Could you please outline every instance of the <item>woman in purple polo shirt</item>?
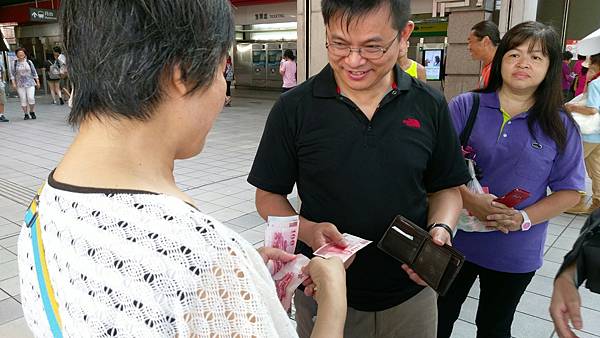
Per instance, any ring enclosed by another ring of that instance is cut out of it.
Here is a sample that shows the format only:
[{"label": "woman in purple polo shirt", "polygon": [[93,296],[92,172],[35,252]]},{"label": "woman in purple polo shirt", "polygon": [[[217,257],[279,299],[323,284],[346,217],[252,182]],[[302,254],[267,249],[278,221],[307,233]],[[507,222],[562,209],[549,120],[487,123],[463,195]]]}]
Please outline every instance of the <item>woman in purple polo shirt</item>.
[{"label": "woman in purple polo shirt", "polygon": [[[548,220],[576,204],[579,199],[578,190],[584,190],[584,169],[580,134],[572,118],[562,110],[561,67],[561,47],[559,38],[553,28],[537,22],[526,22],[513,27],[503,38],[495,55],[488,86],[478,93],[480,99],[478,112],[468,144],[476,154],[475,160],[482,171],[481,185],[489,188],[489,194],[474,194],[465,187],[461,188],[464,207],[493,230],[488,232],[467,232],[458,230],[453,245],[466,255],[466,262],[447,295],[438,299],[439,318],[438,337],[450,337],[453,325],[459,315],[461,307],[477,276],[480,282],[479,304],[476,319],[478,338],[511,337],[511,327],[517,304],[538,268],[542,265]],[[472,93],[465,93],[450,101],[450,111],[455,128],[460,134],[466,125],[473,103]],[[518,187],[531,193],[528,198],[512,208],[493,200]],[[548,196],[547,187],[553,192]]]}]

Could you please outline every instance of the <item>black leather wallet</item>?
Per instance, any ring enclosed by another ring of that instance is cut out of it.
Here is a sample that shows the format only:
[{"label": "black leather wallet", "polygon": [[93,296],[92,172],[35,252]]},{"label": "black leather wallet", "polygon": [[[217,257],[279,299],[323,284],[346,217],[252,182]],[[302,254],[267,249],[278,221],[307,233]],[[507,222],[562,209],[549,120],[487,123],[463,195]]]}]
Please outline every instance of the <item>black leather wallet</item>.
[{"label": "black leather wallet", "polygon": [[464,262],[464,256],[460,252],[448,245],[440,246],[434,243],[429,233],[402,216],[396,216],[396,217],[378,244],[378,248],[401,262],[406,264],[410,267],[432,288],[442,297],[449,288],[458,273]]}]

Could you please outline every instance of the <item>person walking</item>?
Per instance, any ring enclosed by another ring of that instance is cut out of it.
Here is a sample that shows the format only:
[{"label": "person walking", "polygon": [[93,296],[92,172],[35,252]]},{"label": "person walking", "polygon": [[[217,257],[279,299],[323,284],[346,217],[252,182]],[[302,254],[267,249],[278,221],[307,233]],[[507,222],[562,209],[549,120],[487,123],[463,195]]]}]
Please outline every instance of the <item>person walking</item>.
[{"label": "person walking", "polygon": [[0,62],[0,123],[3,122],[9,122],[9,120],[5,117],[4,112],[6,101],[6,86],[4,80],[5,73],[3,63],[1,59]]},{"label": "person walking", "polygon": [[[464,93],[450,101],[450,110],[454,127],[466,142],[465,149],[470,149],[481,172],[480,185],[489,189],[489,193],[473,193],[465,187],[460,187],[464,208],[488,228],[477,231],[462,231],[460,225],[454,241],[454,247],[465,255],[466,260],[446,295],[438,299],[439,318],[438,325],[438,338],[449,338],[462,306],[475,280],[479,278],[480,291],[476,320],[478,338],[510,338],[513,319],[518,303],[537,270],[542,266],[544,249],[549,220],[576,204],[579,199],[579,191],[585,188],[585,176],[580,133],[571,115],[562,111],[561,68],[561,46],[559,36],[551,27],[541,23],[529,21],[514,26],[503,36],[493,60],[488,86],[476,93]],[[497,201],[497,197],[508,194],[516,188],[529,193],[527,198],[510,206]],[[469,136],[462,134],[473,117]]]},{"label": "person walking", "polygon": [[25,48],[18,48],[16,51],[17,58],[12,65],[10,76],[13,88],[17,90],[24,116],[24,120],[35,119],[37,118],[35,111],[35,88],[40,88],[40,84],[37,72],[33,63],[27,57],[27,52]]},{"label": "person walking", "polygon": [[[575,206],[566,212],[576,214],[589,214],[600,207],[600,133],[586,134],[582,135],[586,170],[592,182],[592,194],[591,203],[587,205],[587,196],[582,191],[579,203]],[[584,63],[587,69],[584,90],[583,94],[585,99],[574,103],[569,103],[565,104],[565,108],[568,112],[581,114],[589,117],[600,113],[600,46],[597,47],[597,54],[589,56],[589,64]],[[588,123],[594,123],[593,120]]]},{"label": "person walking", "polygon": [[479,84],[479,88],[483,88],[487,86],[494,56],[498,45],[500,41],[500,35],[498,27],[493,21],[485,20],[478,23],[472,27],[467,39],[468,45],[468,49],[473,59],[482,62],[482,69]]},{"label": "person walking", "polygon": [[297,85],[296,72],[297,68],[296,67],[295,57],[291,49],[286,49],[283,55],[283,59],[281,60],[280,67],[279,71],[283,78],[282,93],[284,93],[293,88]]},{"label": "person walking", "polygon": [[562,75],[561,79],[564,101],[564,102],[568,102],[572,97],[571,89],[573,84],[574,78],[574,74],[571,69],[570,62],[573,57],[572,53],[568,51],[564,51],[562,57],[563,57],[562,68]]},{"label": "person walking", "polygon": [[230,105],[231,107],[231,86],[232,82],[234,79],[234,71],[232,63],[232,60],[230,55],[228,55],[226,61],[225,69],[224,71],[224,75],[226,82],[227,87],[226,90],[225,106],[229,107]]},{"label": "person walking", "polygon": [[60,83],[61,78],[61,74],[63,74],[62,68],[66,66],[60,58],[61,54],[56,51],[53,51],[53,61],[48,60],[48,77],[47,81],[51,92],[52,100],[52,104],[57,104],[64,105],[64,99],[63,101],[62,91]]}]

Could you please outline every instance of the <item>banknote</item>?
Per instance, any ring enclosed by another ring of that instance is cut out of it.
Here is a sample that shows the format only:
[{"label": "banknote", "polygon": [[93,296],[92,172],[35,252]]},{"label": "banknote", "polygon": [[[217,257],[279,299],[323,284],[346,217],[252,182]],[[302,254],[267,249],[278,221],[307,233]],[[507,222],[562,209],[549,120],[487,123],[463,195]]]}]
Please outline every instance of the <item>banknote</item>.
[{"label": "banknote", "polygon": [[345,263],[351,256],[371,243],[373,242],[347,233],[344,233],[343,236],[349,246],[343,247],[337,246],[333,243],[329,243],[322,246],[313,253],[315,256],[319,256],[325,258],[335,257],[339,257]]},{"label": "banknote", "polygon": [[[280,217],[268,216],[268,224],[265,230],[265,239],[264,246],[267,247],[277,248],[285,251],[289,253],[294,253],[298,238],[299,228],[299,216]],[[280,271],[283,266],[283,262],[270,261],[266,264],[272,276],[273,275]]]},{"label": "banknote", "polygon": [[277,294],[282,305],[287,312],[290,308],[292,298],[295,291],[302,282],[308,278],[308,276],[302,272],[302,268],[311,261],[305,256],[299,253],[294,260],[284,265],[273,277],[275,283]]}]

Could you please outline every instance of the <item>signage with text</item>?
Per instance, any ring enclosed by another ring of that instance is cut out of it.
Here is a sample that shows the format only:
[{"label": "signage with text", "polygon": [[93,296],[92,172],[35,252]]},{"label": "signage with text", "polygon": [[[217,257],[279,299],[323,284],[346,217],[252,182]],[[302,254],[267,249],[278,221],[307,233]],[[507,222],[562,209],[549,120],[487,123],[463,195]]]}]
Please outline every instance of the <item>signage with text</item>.
[{"label": "signage with text", "polygon": [[30,21],[35,22],[58,22],[58,14],[57,10],[47,9],[33,8],[29,8]]}]

